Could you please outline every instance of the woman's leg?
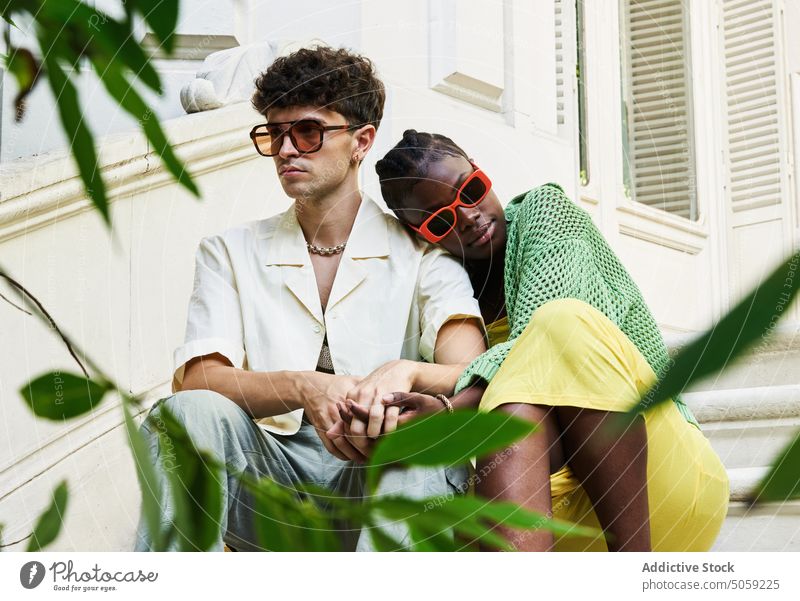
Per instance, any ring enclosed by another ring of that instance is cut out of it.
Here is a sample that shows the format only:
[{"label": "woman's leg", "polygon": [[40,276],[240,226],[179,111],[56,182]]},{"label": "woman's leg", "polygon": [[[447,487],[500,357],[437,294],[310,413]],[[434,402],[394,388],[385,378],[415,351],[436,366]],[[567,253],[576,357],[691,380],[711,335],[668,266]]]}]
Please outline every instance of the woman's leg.
[{"label": "woman's leg", "polygon": [[561,442],[568,464],[591,500],[601,526],[607,534],[607,544],[609,551],[651,551],[647,479],[647,434],[644,421],[641,415],[619,436],[609,436],[607,426],[613,419],[615,413],[569,406],[554,407],[561,435]]},{"label": "woman's leg", "polygon": [[[478,460],[476,471],[476,492],[482,497],[496,501],[509,501],[526,508],[549,516],[551,512],[550,474],[559,470],[563,465],[563,454],[558,437],[558,425],[551,407],[518,403],[500,405],[496,410],[539,424],[537,430],[508,449],[494,453]],[[519,551],[549,551],[553,544],[553,535],[547,530],[522,531],[500,526],[495,530],[504,537]]]},{"label": "woman's leg", "polygon": [[[650,551],[649,511],[647,489],[647,438],[644,420],[641,416],[619,437],[609,438],[604,427],[614,413],[566,406],[554,407],[516,403],[500,405],[496,410],[539,424],[539,429],[509,449],[492,454],[478,461],[476,492],[483,497],[498,501],[511,501],[538,513],[551,515],[550,475],[560,469],[566,461],[591,500],[601,526],[608,535],[607,546],[610,551]],[[524,532],[499,526],[498,531],[519,551],[543,551],[552,549],[553,537],[549,531],[539,530]]]}]

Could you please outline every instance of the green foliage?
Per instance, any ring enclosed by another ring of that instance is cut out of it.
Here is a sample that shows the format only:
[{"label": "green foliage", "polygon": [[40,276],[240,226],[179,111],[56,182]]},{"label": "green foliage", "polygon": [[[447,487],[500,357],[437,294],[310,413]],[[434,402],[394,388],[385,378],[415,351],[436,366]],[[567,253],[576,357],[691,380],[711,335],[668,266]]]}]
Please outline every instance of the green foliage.
[{"label": "green foliage", "polygon": [[751,496],[751,503],[770,501],[786,501],[800,498],[800,434],[798,434],[790,444],[779,454],[772,467],[753,492]]},{"label": "green foliage", "polygon": [[399,497],[384,497],[370,501],[370,510],[387,518],[403,522],[409,526],[413,550],[448,551],[457,551],[474,542],[502,550],[512,550],[513,546],[494,529],[500,525],[520,530],[520,535],[529,530],[548,530],[557,535],[585,537],[597,537],[600,531],[557,520],[508,502],[495,502],[469,495],[448,495],[418,500]]},{"label": "green foliage", "polygon": [[24,99],[29,94],[36,82],[40,71],[40,66],[31,52],[26,49],[18,49],[12,54],[4,55],[4,60],[7,68],[17,81],[19,89],[14,101],[15,109],[15,120],[19,120],[24,111]]},{"label": "green foliage", "polygon": [[498,412],[488,413],[466,410],[460,410],[452,413],[441,412],[409,422],[377,444],[368,464],[367,486],[373,491],[382,469],[394,464],[432,466],[464,463],[474,456],[481,456],[504,447],[534,431],[535,424]]},{"label": "green foliage", "polygon": [[160,522],[160,501],[162,497],[161,483],[157,476],[156,469],[152,462],[147,444],[132,418],[131,411],[127,403],[123,403],[123,412],[125,426],[133,456],[138,480],[142,494],[142,510],[146,524],[150,533],[153,550],[162,551],[166,549],[166,545]]},{"label": "green foliage", "polygon": [[179,11],[179,2],[175,0],[127,0],[124,7],[129,16],[135,12],[139,12],[148,24],[159,40],[166,52],[171,53],[174,41],[173,34],[177,23]]},{"label": "green foliage", "polygon": [[[797,251],[775,269],[764,282],[757,286],[714,326],[688,345],[673,359],[669,368],[618,425],[621,429],[633,416],[640,412],[672,398],[691,384],[728,366],[732,360],[743,353],[756,341],[767,337],[796,298],[800,285],[800,251]],[[751,494],[751,502],[783,501],[800,497],[800,435],[777,456],[770,471]]]},{"label": "green foliage", "polygon": [[[309,496],[298,492],[303,486],[298,486],[298,490],[287,488],[266,477],[256,480],[246,476],[241,479],[241,484],[250,494],[254,502],[254,522],[259,544],[262,548],[271,551],[340,551],[339,540],[335,532],[335,515],[340,512],[335,510],[327,511],[319,503]],[[319,492],[324,499],[330,499],[332,493],[320,487]]]},{"label": "green foliage", "polygon": [[111,389],[108,384],[95,382],[80,375],[56,371],[41,375],[29,382],[20,389],[20,393],[25,399],[36,416],[56,421],[61,421],[82,415],[90,411],[101,402],[107,392]]},{"label": "green foliage", "polygon": [[153,118],[151,110],[127,80],[121,70],[113,63],[107,63],[98,59],[93,61],[96,72],[103,82],[108,92],[118,103],[121,107],[138,120],[151,143],[155,152],[161,157],[168,169],[178,181],[195,194],[199,196],[199,191],[174,153],[163,132],[157,119]]},{"label": "green foliage", "polygon": [[716,324],[686,347],[672,360],[669,368],[630,412],[628,416],[633,416],[646,409],[668,400],[681,392],[690,384],[723,369],[737,356],[744,352],[752,343],[768,334],[783,314],[784,309],[790,306],[800,287],[800,252],[796,252],[771,273],[769,277],[752,291],[731,311]]},{"label": "green foliage", "polygon": [[92,135],[85,123],[79,105],[77,91],[61,67],[56,56],[49,54],[45,56],[44,63],[48,71],[48,81],[54,95],[58,100],[57,105],[62,124],[69,141],[74,158],[88,195],[108,226],[111,222],[105,185],[97,164],[97,158]]},{"label": "green foliage", "polygon": [[92,133],[86,125],[72,78],[84,61],[90,62],[106,89],[122,108],[136,119],[155,152],[178,181],[195,196],[199,196],[199,190],[170,145],[152,112],[135,88],[134,79],[158,94],[164,92],[158,74],[133,34],[133,15],[141,14],[166,52],[172,52],[174,27],[177,23],[179,0],[129,0],[124,3],[127,19],[119,20],[78,0],[35,2],[28,0],[6,0],[0,9],[1,17],[12,24],[12,14],[29,14],[36,25],[36,36],[43,62],[41,66],[30,49],[9,47],[5,60],[6,67],[16,79],[20,92],[15,100],[18,120],[22,118],[25,99],[44,73],[57,102],[59,115],[88,197],[110,228],[111,222],[106,188],[100,172]]},{"label": "green foliage", "polygon": [[221,483],[225,477],[225,470],[207,451],[197,449],[189,437],[183,425],[164,405],[159,410],[159,445],[170,446],[174,452],[174,465],[161,466],[170,481],[175,509],[174,529],[170,534],[177,537],[178,549],[185,551],[207,551],[219,539],[222,519],[222,492]]},{"label": "green foliage", "polygon": [[52,503],[39,518],[26,551],[38,551],[53,542],[57,537],[60,531],[67,505],[68,499],[68,490],[66,481],[62,481],[54,491]]}]

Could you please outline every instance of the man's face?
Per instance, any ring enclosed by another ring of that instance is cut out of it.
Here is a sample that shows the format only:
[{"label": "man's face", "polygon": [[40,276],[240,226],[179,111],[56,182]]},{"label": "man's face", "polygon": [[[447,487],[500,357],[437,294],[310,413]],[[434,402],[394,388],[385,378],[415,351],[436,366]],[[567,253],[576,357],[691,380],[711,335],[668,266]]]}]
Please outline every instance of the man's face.
[{"label": "man's face", "polygon": [[[341,186],[351,172],[355,175],[355,169],[351,162],[351,158],[356,151],[358,146],[353,131],[342,130],[324,131],[322,147],[313,153],[303,154],[294,147],[288,134],[283,136],[279,153],[273,157],[281,184],[285,192],[289,197],[299,201],[314,201],[325,197]],[[322,126],[348,125],[346,118],[337,112],[322,108],[301,106],[268,110],[268,123],[276,123],[309,119],[319,122]]]}]

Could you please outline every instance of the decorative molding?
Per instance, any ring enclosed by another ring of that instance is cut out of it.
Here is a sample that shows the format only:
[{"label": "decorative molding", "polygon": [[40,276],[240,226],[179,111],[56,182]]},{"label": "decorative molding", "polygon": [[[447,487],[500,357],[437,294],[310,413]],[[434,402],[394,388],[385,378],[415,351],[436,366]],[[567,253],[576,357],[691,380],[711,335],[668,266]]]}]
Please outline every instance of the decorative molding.
[{"label": "decorative molding", "polygon": [[498,113],[502,112],[502,89],[458,72],[454,72],[433,84],[432,89],[480,107],[488,109]]},{"label": "decorative molding", "polygon": [[[78,175],[70,152],[65,150],[16,160],[0,168],[0,243],[45,226],[53,222],[91,209],[93,205],[85,195],[83,184]],[[164,130],[176,153],[195,178],[205,173],[257,158],[246,133],[260,118],[247,101],[216,110],[178,117],[164,122]],[[110,203],[175,181],[139,131],[102,138],[96,141],[100,153],[99,166],[106,184]]]},{"label": "decorative molding", "polygon": [[429,2],[429,49],[430,87],[434,90],[497,113],[502,113],[505,80],[504,67],[504,9],[501,4],[461,3],[452,0]]},{"label": "decorative molding", "polygon": [[619,232],[624,235],[690,254],[698,254],[707,246],[708,228],[705,222],[705,216],[701,215],[699,221],[693,222],[657,209],[630,201],[617,206],[617,211],[619,215]]},{"label": "decorative molding", "polygon": [[152,58],[170,60],[203,60],[210,55],[216,52],[236,47],[241,44],[234,35],[193,34],[174,34],[173,54],[168,54],[163,51],[159,42],[153,33],[147,32],[141,42],[142,47]]}]

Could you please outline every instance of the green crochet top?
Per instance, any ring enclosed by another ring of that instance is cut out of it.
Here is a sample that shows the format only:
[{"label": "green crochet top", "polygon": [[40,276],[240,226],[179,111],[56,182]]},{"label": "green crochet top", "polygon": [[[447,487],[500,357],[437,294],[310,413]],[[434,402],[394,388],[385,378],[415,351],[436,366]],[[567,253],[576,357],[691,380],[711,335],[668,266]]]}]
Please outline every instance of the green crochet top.
[{"label": "green crochet top", "polygon": [[[624,332],[644,356],[657,375],[661,375],[669,362],[669,356],[659,329],[638,288],[613,251],[595,226],[587,212],[573,203],[558,184],[548,183],[515,197],[506,207],[507,239],[504,277],[505,297],[510,333],[507,341],[497,344],[475,359],[459,377],[455,389],[456,393],[480,379],[490,382],[513,346],[516,339],[524,330],[536,308],[548,301],[561,298],[573,298],[581,300],[601,311]],[[698,422],[678,395],[673,400],[686,420],[699,428]]]}]

